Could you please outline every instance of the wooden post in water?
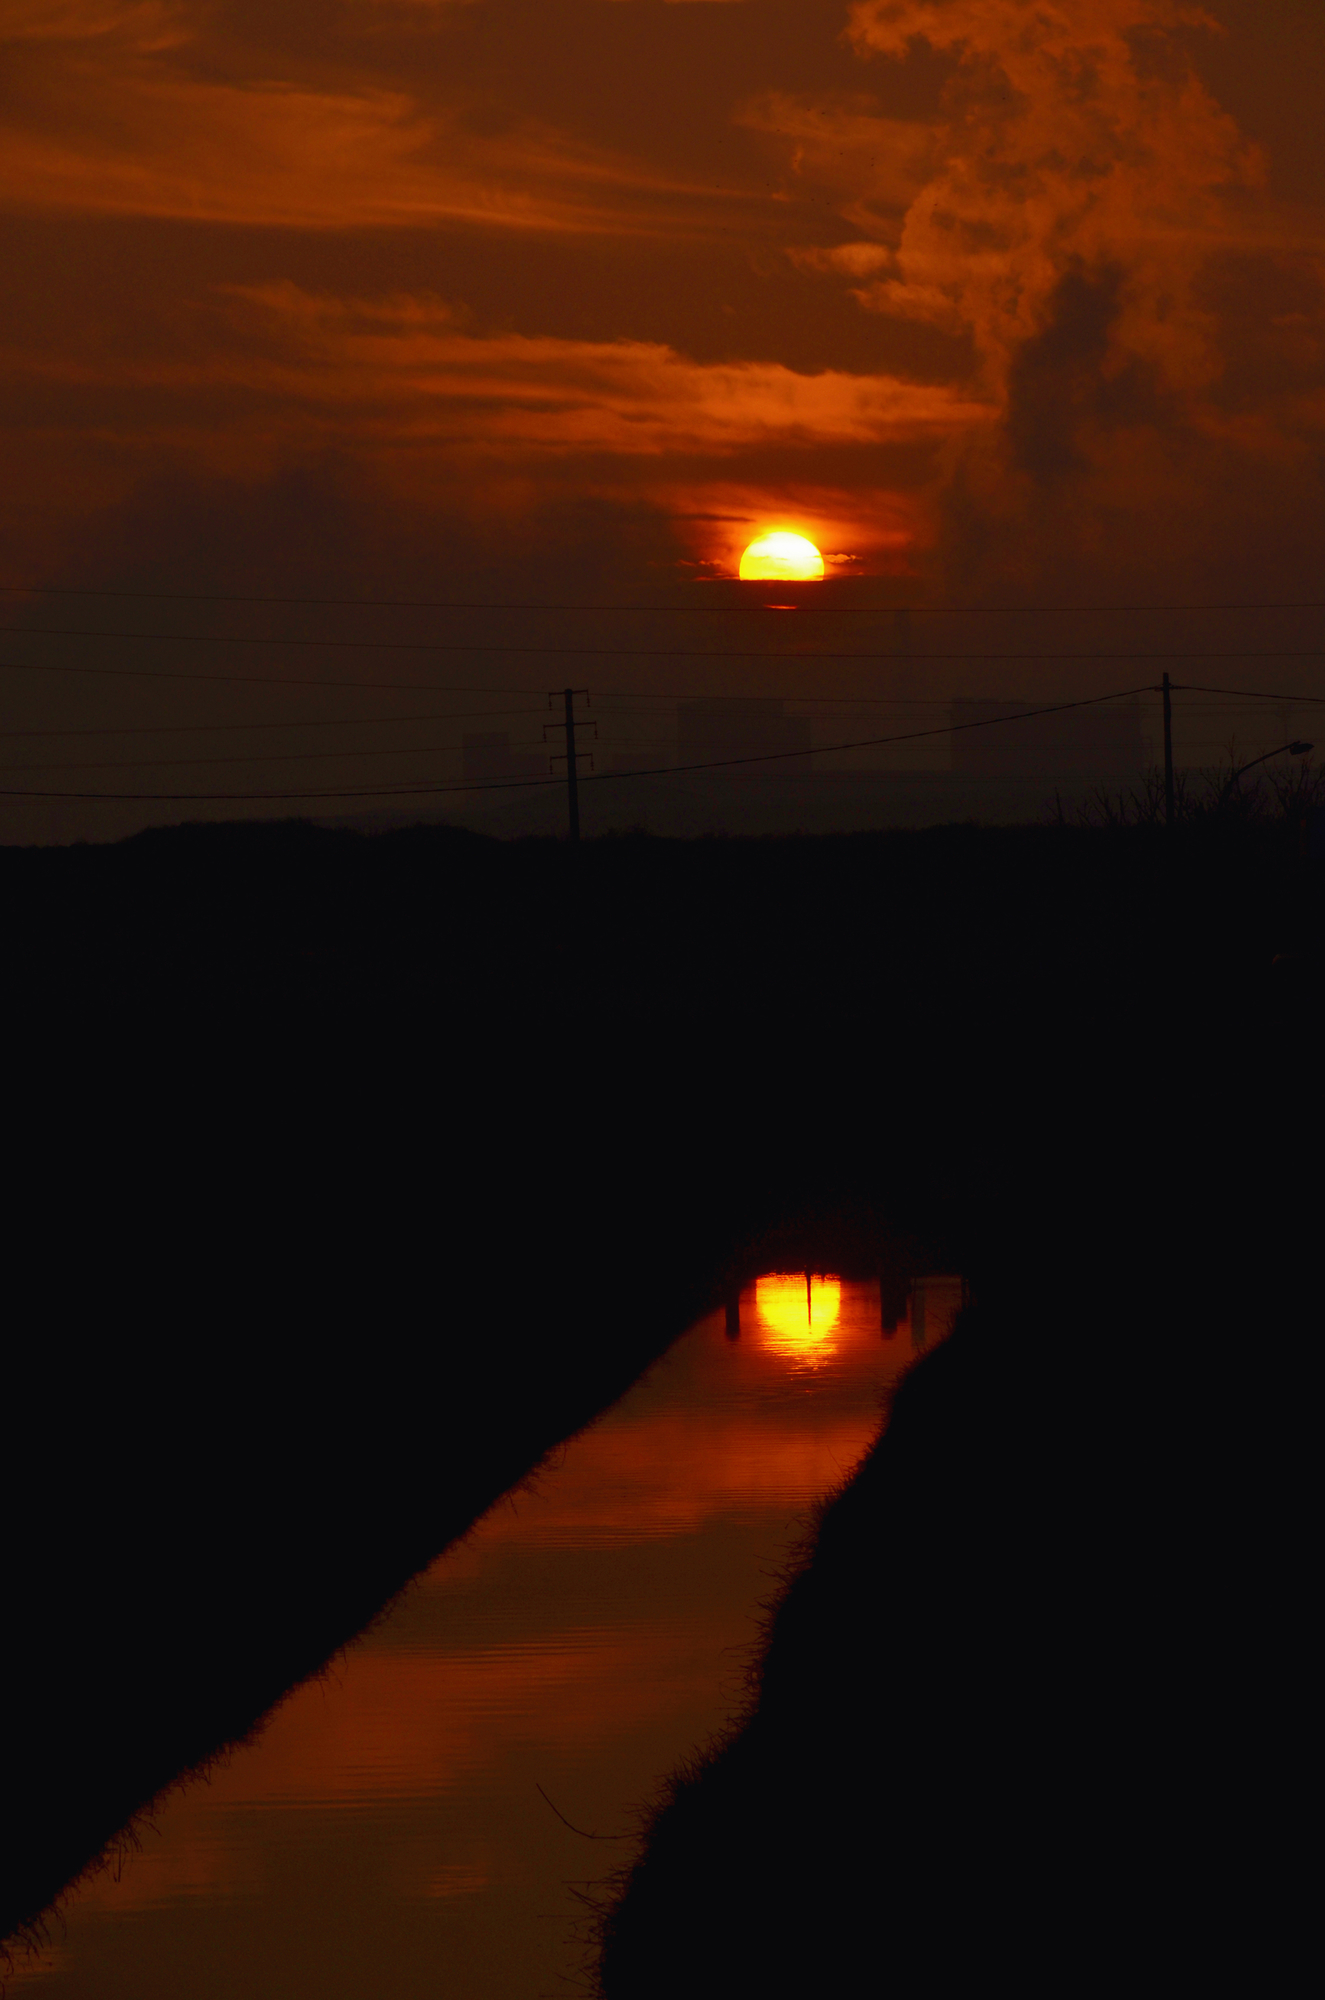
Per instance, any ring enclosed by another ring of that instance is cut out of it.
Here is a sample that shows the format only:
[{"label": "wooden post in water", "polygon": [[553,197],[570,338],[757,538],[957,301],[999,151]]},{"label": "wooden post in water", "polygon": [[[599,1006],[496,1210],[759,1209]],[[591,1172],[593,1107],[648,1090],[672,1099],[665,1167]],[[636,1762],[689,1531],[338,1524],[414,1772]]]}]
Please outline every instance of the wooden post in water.
[{"label": "wooden post in water", "polygon": [[905,1275],[891,1261],[880,1264],[879,1279],[880,1328],[883,1339],[894,1338],[900,1323],[907,1315],[909,1284]]},{"label": "wooden post in water", "polygon": [[1175,821],[1175,793],[1172,730],[1171,682],[1169,673],[1164,671],[1162,682],[1165,800],[1165,825],[1167,830],[1172,831]]}]

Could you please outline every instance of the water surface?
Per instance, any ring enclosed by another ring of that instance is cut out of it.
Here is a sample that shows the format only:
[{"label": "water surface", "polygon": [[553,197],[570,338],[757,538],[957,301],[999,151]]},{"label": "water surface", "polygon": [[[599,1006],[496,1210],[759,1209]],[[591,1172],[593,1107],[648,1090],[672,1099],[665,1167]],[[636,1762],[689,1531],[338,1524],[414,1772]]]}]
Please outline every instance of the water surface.
[{"label": "water surface", "polygon": [[770,1274],[745,1291],[736,1311],[702,1320],[611,1410],[442,1556],[325,1675],[290,1694],[254,1739],[208,1776],[179,1787],[140,1831],[141,1847],[71,1896],[39,1959],[20,1962],[8,1987],[26,2000],[441,2000],[530,2000],[565,1993],[584,1961],[585,1913],[576,1896],[628,1860],[632,1843],[584,1837],[630,1833],[639,1808],[670,1769],[720,1728],[737,1706],[761,1611],[816,1502],[848,1476],[875,1433],[885,1389],[950,1323],[959,1289],[951,1279],[923,1280],[901,1325],[886,1333],[876,1284]]}]

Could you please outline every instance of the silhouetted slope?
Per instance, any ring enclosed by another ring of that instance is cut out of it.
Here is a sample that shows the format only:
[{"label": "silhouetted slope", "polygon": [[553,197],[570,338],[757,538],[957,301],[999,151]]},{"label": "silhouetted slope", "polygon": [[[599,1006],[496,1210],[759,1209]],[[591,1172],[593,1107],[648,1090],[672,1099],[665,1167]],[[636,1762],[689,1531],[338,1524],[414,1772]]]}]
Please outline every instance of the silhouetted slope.
[{"label": "silhouetted slope", "polygon": [[990,1190],[984,1225],[973,1228],[975,1300],[950,1342],[912,1372],[864,1469],[824,1514],[811,1554],[776,1608],[749,1718],[717,1751],[677,1776],[657,1808],[642,1855],[604,1916],[600,1976],[605,2000],[824,1992],[947,1995],[1007,1986],[1037,1994],[1166,1990],[1293,1991],[1310,1945],[1301,1787],[1315,1733],[1317,1646],[1307,1593],[1318,1537],[1318,1178],[1293,1141],[1306,1064],[1273,1065],[1271,1031],[1286,1019],[1276,1004],[1224,1019],[1245,1040],[1226,1052],[1224,1103],[1165,1033],[1156,1060],[1130,1049],[1160,1114],[1109,1142],[1100,1115],[1119,1072],[1075,1082],[1084,1126],[1075,1158],[1020,1158],[1014,1185]]},{"label": "silhouetted slope", "polygon": [[[1044,1251],[1033,1190],[1081,1176],[1128,1189],[1138,1230],[1159,1228],[1183,1130],[1141,1048],[1213,1046],[1268,999],[1270,957],[1319,936],[1319,887],[1274,830],[1194,837],[1169,854],[1151,837],[970,829],[825,841],[492,843],[435,829],[371,838],[292,826],[184,828],[104,848],[0,852],[8,954],[4,1018],[10,1059],[9,1346],[5,1363],[5,1610],[12,1695],[3,1719],[5,1927],[36,1910],[159,1785],[236,1734],[355,1630],[487,1502],[624,1386],[761,1242],[842,1262],[907,1233],[970,1265],[995,1235],[1014,1243],[1018,1270]],[[1297,1030],[1282,1012],[1258,1026],[1266,1075],[1297,1059]],[[1244,1086],[1203,1054],[1192,1066],[1216,1109]]]}]

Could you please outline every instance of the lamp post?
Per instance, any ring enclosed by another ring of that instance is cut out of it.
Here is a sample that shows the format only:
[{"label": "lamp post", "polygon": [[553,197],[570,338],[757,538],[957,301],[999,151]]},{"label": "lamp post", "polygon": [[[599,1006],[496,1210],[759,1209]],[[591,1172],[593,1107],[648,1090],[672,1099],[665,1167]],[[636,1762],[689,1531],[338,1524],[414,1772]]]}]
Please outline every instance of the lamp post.
[{"label": "lamp post", "polygon": [[1314,745],[1305,741],[1296,740],[1269,751],[1239,767],[1232,772],[1221,794],[1221,802],[1226,799],[1245,773],[1281,754],[1289,754],[1295,756],[1307,756],[1313,751]]}]

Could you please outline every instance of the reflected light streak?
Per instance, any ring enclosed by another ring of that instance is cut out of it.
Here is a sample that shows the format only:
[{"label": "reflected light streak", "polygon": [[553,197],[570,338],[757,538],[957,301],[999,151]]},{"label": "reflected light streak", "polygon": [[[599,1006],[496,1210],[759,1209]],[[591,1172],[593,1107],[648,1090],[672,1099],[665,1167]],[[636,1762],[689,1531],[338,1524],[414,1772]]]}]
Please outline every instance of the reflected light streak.
[{"label": "reflected light streak", "polygon": [[836,1351],[835,1331],[841,1315],[841,1278],[807,1274],[768,1273],[757,1278],[755,1290],[756,1312],[766,1345],[777,1353],[813,1366],[831,1357]]}]

